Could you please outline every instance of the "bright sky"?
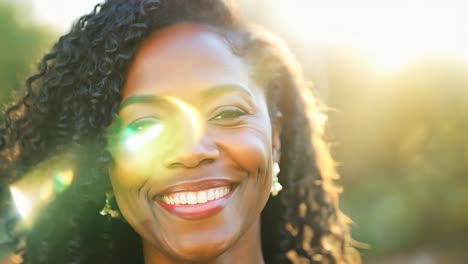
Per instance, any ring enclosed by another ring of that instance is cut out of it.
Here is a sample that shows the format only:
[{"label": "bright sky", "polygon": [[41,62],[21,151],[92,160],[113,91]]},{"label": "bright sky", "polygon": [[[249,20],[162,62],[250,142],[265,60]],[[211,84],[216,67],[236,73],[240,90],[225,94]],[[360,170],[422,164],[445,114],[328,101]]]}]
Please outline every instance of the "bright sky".
[{"label": "bright sky", "polygon": [[73,21],[82,15],[90,12],[97,3],[103,2],[103,0],[73,0],[69,1],[65,0],[30,0],[32,4],[32,8],[34,19],[40,23],[51,26],[55,28],[60,32],[64,32],[69,29]]},{"label": "bright sky", "polygon": [[393,70],[422,57],[447,56],[468,59],[468,17],[466,13],[468,9],[468,1],[464,0],[455,1],[451,0],[393,0],[389,1],[373,0],[357,0],[353,1],[321,0],[274,0],[271,17],[280,18],[279,26],[288,32],[297,40],[321,44],[325,47],[340,48],[352,48],[368,56],[371,61],[385,70]]},{"label": "bright sky", "polygon": [[[385,69],[394,69],[422,57],[435,56],[445,56],[460,57],[468,60],[468,1],[464,0],[357,0],[353,1],[325,0],[268,0],[267,11],[269,17],[278,23],[278,27],[289,32],[291,36],[299,41],[312,41],[320,44],[327,48],[352,48],[368,56],[371,61]],[[32,0],[35,17],[43,23],[52,25],[62,32],[68,29],[73,20],[81,15],[90,11],[95,4],[102,1],[94,0],[66,1],[62,0]]]}]

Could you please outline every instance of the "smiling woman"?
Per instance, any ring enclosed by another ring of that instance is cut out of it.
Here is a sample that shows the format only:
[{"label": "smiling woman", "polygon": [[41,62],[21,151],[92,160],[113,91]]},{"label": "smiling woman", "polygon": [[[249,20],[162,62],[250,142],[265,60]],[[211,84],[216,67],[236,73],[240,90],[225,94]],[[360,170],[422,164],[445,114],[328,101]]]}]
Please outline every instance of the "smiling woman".
[{"label": "smiling woman", "polygon": [[173,0],[169,1],[141,0],[108,0],[88,15],[82,17],[42,60],[39,73],[28,79],[26,94],[6,110],[2,138],[1,178],[14,186],[15,193],[25,192],[17,182],[28,178],[31,170],[45,178],[54,168],[37,172],[41,164],[52,159],[60,160],[63,153],[73,153],[73,182],[34,217],[34,224],[25,237],[25,246],[19,249],[26,263],[254,263],[359,263],[359,257],[350,244],[349,221],[338,208],[338,189],[332,182],[336,175],[331,157],[322,139],[323,124],[318,102],[309,92],[292,57],[280,42],[270,35],[242,20],[231,2],[208,0]]}]

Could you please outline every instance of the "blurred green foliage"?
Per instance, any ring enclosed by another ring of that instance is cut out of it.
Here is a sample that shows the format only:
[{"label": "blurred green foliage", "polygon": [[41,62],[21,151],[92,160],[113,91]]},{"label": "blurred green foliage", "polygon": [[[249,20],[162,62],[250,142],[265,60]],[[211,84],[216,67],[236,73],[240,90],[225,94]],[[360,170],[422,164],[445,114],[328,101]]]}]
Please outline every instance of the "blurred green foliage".
[{"label": "blurred green foliage", "polygon": [[330,120],[334,155],[339,162],[345,191],[341,199],[343,209],[356,223],[353,228],[354,238],[369,245],[371,249],[363,251],[364,255],[378,255],[425,248],[435,248],[440,251],[468,244],[468,180],[467,176],[468,168],[468,65],[455,59],[425,60],[402,69],[398,73],[386,75],[372,71],[370,66],[354,58],[338,55],[329,61],[329,106],[336,110],[330,112]]},{"label": "blurred green foliage", "polygon": [[31,66],[35,60],[38,60],[45,50],[46,46],[50,45],[51,41],[55,38],[53,33],[32,23],[29,19],[30,15],[28,10],[22,10],[19,6],[15,6],[6,2],[0,2],[0,97],[0,104],[5,102],[10,98],[12,90],[23,86],[24,80],[33,70]]},{"label": "blurred green foliage", "polygon": [[[19,6],[3,1],[0,4],[0,105],[7,103],[11,98],[13,91],[17,90],[22,87],[27,76],[34,71],[33,65],[34,61],[39,59],[40,57],[55,38],[53,33],[32,23],[29,19],[30,15],[28,10],[22,10]],[[7,238],[3,231],[3,227],[6,224],[0,220],[0,243],[7,241]],[[0,261],[12,250],[7,247],[0,247]],[[2,113],[0,113],[0,121],[2,118]]]}]

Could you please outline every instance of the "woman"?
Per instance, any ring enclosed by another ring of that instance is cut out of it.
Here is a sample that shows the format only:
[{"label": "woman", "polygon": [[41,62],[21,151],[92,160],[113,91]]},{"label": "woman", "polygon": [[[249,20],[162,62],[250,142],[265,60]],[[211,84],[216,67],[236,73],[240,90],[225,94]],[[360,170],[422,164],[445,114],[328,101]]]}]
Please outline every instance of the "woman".
[{"label": "woman", "polygon": [[274,38],[242,21],[231,2],[210,0],[108,0],[88,15],[82,17],[41,61],[38,73],[27,80],[27,93],[5,111],[2,137],[3,179],[12,184],[33,167],[47,160],[60,159],[64,151],[74,153],[74,178],[72,184],[42,211],[26,236],[23,257],[25,263],[286,263],[305,261],[311,263],[354,263],[360,261],[350,245],[348,220],[338,208],[338,188],[331,182],[336,175],[330,155],[322,139],[323,120],[317,101],[309,95],[299,70],[287,50]]}]

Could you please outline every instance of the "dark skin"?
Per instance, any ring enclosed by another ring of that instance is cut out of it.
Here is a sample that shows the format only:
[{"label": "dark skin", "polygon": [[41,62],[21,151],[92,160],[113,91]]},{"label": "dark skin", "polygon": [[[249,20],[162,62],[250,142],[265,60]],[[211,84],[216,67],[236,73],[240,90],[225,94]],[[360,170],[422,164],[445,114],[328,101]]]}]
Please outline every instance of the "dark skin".
[{"label": "dark skin", "polygon": [[[273,162],[279,162],[281,119],[276,117],[273,121],[269,116],[264,92],[251,77],[251,66],[243,59],[233,55],[224,41],[209,28],[199,25],[182,23],[171,26],[154,34],[142,43],[128,72],[123,90],[123,101],[119,115],[123,128],[131,126],[142,132],[148,127],[157,129],[157,136],[141,144],[129,146],[122,143],[111,152],[116,164],[109,170],[115,197],[126,220],[142,237],[145,263],[240,263],[263,263],[260,234],[260,214],[270,195]],[[205,180],[219,180],[235,183],[236,187],[225,206],[217,213],[195,219],[184,219],[163,209],[158,201],[163,200],[162,192],[167,189]]]}]

